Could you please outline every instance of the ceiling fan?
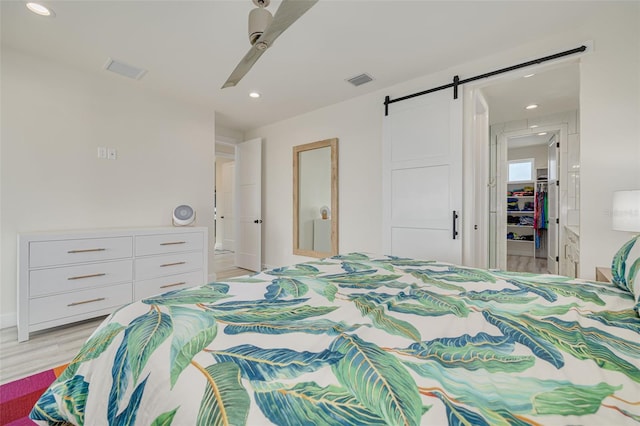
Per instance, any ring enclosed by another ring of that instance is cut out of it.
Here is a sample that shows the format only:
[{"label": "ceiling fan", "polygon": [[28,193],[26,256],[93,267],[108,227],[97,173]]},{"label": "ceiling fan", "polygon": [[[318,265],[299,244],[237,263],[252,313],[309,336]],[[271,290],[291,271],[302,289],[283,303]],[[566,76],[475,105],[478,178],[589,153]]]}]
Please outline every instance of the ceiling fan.
[{"label": "ceiling fan", "polygon": [[252,45],[249,51],[242,59],[233,71],[225,83],[221,88],[233,87],[245,76],[258,59],[289,26],[290,26],[312,7],[319,0],[282,0],[282,1],[274,16],[265,8],[270,4],[270,0],[252,0],[257,7],[250,12],[249,17],[249,38]]}]

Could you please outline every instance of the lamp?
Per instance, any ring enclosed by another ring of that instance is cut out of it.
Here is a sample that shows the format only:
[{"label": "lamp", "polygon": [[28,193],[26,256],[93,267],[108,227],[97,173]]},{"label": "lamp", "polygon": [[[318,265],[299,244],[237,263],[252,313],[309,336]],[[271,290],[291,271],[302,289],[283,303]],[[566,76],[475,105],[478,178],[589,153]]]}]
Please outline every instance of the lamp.
[{"label": "lamp", "polygon": [[630,190],[628,191],[616,191],[613,195],[613,214],[612,229],[614,230],[634,232],[640,232],[640,190]]},{"label": "lamp", "polygon": [[[628,190],[624,191],[615,191],[613,195],[612,224],[612,230],[632,232],[640,232],[640,190]],[[640,258],[634,262],[629,270],[629,274],[625,279],[626,261],[628,256],[635,243],[640,239],[640,234],[633,237],[619,249],[612,261],[612,273],[613,281],[618,285],[632,292],[634,291],[632,287],[636,273],[640,267]]]}]

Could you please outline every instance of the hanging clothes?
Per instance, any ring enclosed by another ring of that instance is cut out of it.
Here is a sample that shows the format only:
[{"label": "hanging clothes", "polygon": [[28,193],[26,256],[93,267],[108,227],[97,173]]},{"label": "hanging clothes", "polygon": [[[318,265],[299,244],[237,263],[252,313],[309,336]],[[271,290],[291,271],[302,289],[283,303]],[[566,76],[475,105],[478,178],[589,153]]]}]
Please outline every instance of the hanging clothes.
[{"label": "hanging clothes", "polygon": [[539,249],[541,245],[541,238],[544,230],[547,229],[548,205],[547,193],[546,188],[546,184],[538,184],[535,199],[534,224],[533,222],[535,238],[535,248]]}]

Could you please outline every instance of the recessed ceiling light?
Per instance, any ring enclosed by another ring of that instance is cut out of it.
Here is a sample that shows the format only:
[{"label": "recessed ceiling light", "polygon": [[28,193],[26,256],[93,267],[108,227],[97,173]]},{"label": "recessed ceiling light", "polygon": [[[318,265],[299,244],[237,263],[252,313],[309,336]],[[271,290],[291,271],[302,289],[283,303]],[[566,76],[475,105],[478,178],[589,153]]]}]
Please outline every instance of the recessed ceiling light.
[{"label": "recessed ceiling light", "polygon": [[533,72],[532,74],[528,74],[523,76],[523,78],[529,78],[535,75]]},{"label": "recessed ceiling light", "polygon": [[534,125],[529,126],[531,129],[539,127],[539,126],[534,124]]},{"label": "recessed ceiling light", "polygon": [[260,98],[261,96],[261,94],[257,92],[250,92],[249,95],[251,98]]},{"label": "recessed ceiling light", "polygon": [[547,132],[541,132],[536,135],[541,136],[547,135]]},{"label": "recessed ceiling light", "polygon": [[30,2],[26,4],[26,6],[32,12],[42,16],[52,17],[56,16],[52,9],[49,8],[41,4],[33,2]]},{"label": "recessed ceiling light", "polygon": [[524,107],[528,110],[534,109],[539,107],[538,106],[537,104],[531,104]]}]

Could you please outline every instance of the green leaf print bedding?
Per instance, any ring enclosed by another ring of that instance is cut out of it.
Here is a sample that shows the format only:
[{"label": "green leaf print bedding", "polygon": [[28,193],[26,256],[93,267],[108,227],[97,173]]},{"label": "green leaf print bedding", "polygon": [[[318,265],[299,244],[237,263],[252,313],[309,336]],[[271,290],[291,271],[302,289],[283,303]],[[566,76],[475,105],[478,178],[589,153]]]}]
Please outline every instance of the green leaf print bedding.
[{"label": "green leaf print bedding", "polygon": [[38,400],[29,417],[40,424],[135,425],[512,425],[611,425],[640,424],[640,324],[632,294],[612,285],[562,277],[467,268],[439,262],[353,253],[159,295],[122,307],[102,323],[64,372]]}]

